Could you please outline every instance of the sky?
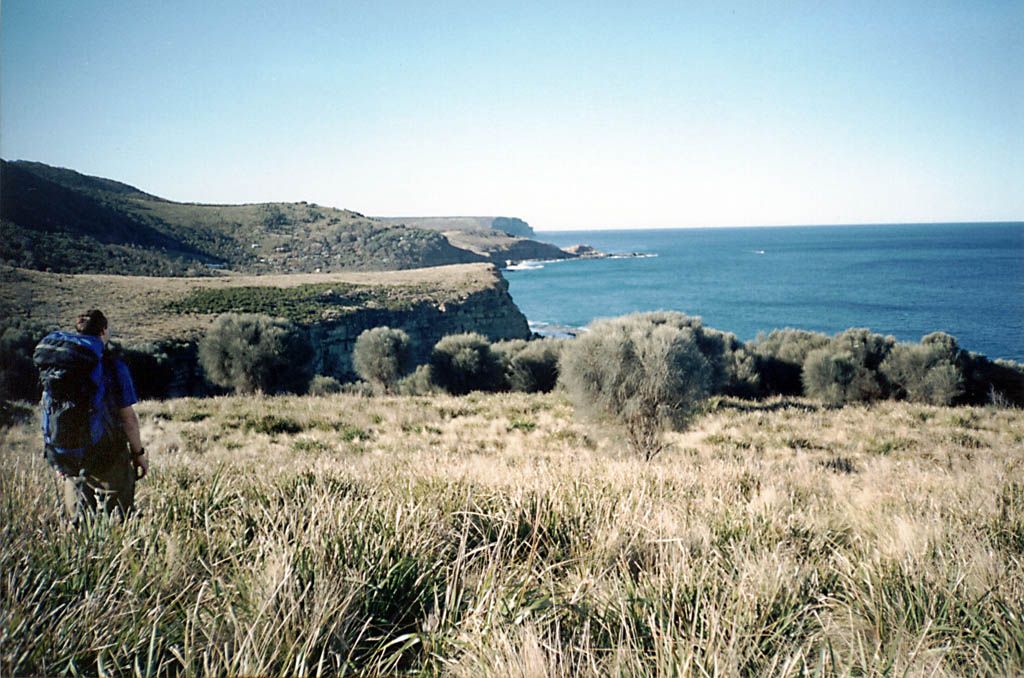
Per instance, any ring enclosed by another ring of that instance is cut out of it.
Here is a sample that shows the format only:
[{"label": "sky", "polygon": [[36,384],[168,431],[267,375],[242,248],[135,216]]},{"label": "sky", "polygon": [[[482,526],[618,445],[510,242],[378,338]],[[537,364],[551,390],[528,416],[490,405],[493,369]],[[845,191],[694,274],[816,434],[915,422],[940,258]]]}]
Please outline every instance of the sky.
[{"label": "sky", "polygon": [[207,203],[307,201],[377,216],[518,216],[539,230],[552,229],[1024,220],[1024,0],[741,2],[402,1],[254,0],[4,0],[0,9],[0,155],[7,160],[32,160],[118,180],[171,200]]}]

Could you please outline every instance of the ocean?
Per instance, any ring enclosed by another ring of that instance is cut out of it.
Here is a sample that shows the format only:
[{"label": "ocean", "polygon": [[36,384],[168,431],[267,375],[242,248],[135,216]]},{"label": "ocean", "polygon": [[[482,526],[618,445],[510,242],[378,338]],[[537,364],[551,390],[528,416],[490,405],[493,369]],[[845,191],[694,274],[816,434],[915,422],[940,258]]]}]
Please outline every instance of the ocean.
[{"label": "ocean", "polygon": [[942,330],[957,338],[962,348],[989,356],[1024,362],[1024,222],[1003,223],[913,224],[837,226],[540,231],[535,239],[563,246],[586,244],[611,254],[637,254],[646,256],[530,263],[503,271],[515,301],[539,334],[557,334],[560,328],[582,328],[595,319],[651,310],[675,310],[703,318],[705,326],[733,333],[744,342],[775,328],[797,328],[831,335],[851,327],[864,327],[902,341],[917,341],[928,333]]}]

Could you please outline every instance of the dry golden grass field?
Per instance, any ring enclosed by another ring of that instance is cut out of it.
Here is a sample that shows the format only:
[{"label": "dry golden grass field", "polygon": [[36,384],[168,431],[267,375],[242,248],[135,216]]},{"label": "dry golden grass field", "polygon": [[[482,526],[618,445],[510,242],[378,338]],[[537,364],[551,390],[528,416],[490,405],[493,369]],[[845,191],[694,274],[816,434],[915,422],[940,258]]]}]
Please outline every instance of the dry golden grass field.
[{"label": "dry golden grass field", "polygon": [[193,675],[652,676],[1012,676],[1024,673],[1024,431],[1020,409],[945,408],[889,402],[831,410],[802,399],[714,400],[687,433],[669,434],[670,448],[649,463],[630,456],[614,432],[575,419],[570,404],[559,394],[363,398],[355,396],[183,399],[137,405],[154,469],[138,490],[138,513],[124,525],[102,519],[71,529],[60,518],[55,477],[42,460],[36,421],[2,430],[0,590],[0,675]]}]

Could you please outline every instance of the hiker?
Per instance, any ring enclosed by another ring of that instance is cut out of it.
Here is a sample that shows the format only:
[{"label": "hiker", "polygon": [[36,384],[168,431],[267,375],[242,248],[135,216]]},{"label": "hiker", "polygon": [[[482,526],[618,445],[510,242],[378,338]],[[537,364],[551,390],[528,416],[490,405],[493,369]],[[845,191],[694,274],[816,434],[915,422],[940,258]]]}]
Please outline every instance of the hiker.
[{"label": "hiker", "polygon": [[64,504],[69,516],[75,524],[85,512],[103,508],[109,513],[127,516],[133,508],[136,480],[144,478],[150,466],[140,436],[138,419],[132,407],[137,401],[133,381],[126,365],[105,350],[108,340],[108,321],[101,311],[93,309],[80,314],[76,324],[76,333],[54,332],[46,336],[36,348],[34,357],[44,389],[43,406],[44,456],[64,479]]}]

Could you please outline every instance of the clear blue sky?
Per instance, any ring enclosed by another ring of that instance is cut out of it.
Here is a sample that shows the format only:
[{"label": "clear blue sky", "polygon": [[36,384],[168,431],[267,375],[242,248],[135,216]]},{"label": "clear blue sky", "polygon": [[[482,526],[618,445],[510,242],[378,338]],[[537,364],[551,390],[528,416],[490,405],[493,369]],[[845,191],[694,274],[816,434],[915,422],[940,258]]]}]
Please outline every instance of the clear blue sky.
[{"label": "clear blue sky", "polygon": [[1024,219],[1024,1],[676,2],[440,2],[237,0],[3,0],[2,9],[0,154],[6,159],[34,160],[120,180],[171,200],[225,203],[304,200],[376,215],[506,215],[524,218],[537,228],[646,227]]}]

